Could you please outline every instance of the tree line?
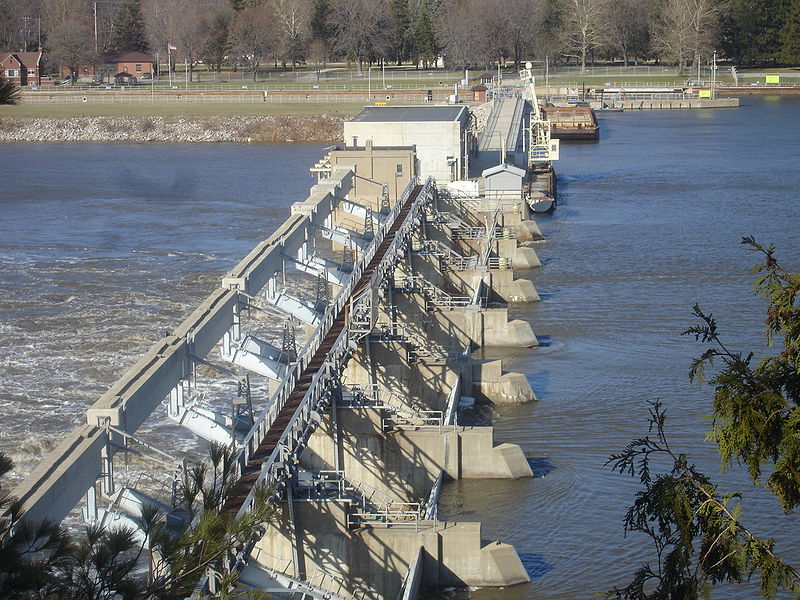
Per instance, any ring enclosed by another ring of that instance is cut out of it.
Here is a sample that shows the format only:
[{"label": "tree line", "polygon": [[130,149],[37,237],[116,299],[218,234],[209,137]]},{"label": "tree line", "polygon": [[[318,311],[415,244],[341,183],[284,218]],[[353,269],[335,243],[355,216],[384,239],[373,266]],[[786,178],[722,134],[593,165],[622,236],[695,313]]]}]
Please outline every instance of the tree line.
[{"label": "tree line", "polygon": [[160,62],[185,61],[191,71],[200,60],[214,69],[248,70],[256,74],[261,67],[286,68],[306,64],[323,65],[330,61],[348,61],[360,66],[381,62],[429,67],[441,56],[450,69],[513,63],[517,68],[525,59],[549,60],[552,65],[573,62],[584,67],[595,60],[671,64],[684,69],[699,63],[708,64],[713,50],[740,65],[791,65],[800,63],[800,0],[475,0],[99,0],[0,0],[0,48],[11,50],[34,50],[41,42],[53,62],[70,67],[91,62],[96,55],[122,51],[148,51],[159,55]]}]

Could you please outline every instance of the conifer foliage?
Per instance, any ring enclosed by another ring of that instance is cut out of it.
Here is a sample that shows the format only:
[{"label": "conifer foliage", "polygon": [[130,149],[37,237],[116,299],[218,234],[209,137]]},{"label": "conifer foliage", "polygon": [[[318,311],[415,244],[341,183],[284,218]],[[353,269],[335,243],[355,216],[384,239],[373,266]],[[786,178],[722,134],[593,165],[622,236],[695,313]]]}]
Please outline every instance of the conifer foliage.
[{"label": "conifer foliage", "polygon": [[266,525],[276,516],[276,505],[270,501],[271,490],[263,486],[256,487],[253,507],[241,517],[223,514],[221,510],[236,484],[235,451],[220,444],[210,444],[207,461],[187,468],[179,487],[179,501],[170,523],[160,508],[149,504],[144,506],[138,524],[141,535],[129,527],[106,528],[98,524],[88,524],[80,534],[71,534],[60,524],[26,519],[21,505],[3,484],[2,478],[13,466],[9,458],[0,452],[0,598],[18,600],[62,600],[70,598],[85,600],[170,600],[188,597],[210,567],[221,576],[221,597],[231,597],[237,574],[230,560],[237,550],[255,541],[264,534]]},{"label": "conifer foliage", "polygon": [[0,73],[0,105],[6,105],[17,104],[20,99],[20,91],[17,85],[13,81],[7,80],[1,71]]},{"label": "conifer foliage", "polygon": [[[659,401],[651,403],[649,435],[633,440],[622,452],[611,456],[608,462],[615,471],[639,477],[642,487],[624,519],[625,532],[641,532],[652,540],[657,560],[639,567],[628,587],[611,589],[606,598],[638,600],[710,598],[715,584],[723,582],[736,583],[757,580],[764,598],[770,599],[783,589],[800,595],[800,573],[775,553],[775,540],[758,538],[745,526],[739,493],[722,493],[710,478],[698,470],[687,455],[671,447],[666,431],[666,412]],[[690,379],[703,383],[707,369],[717,369],[708,382],[714,388],[713,423],[709,436],[717,445],[724,469],[734,464],[745,466],[754,485],[765,486],[777,497],[786,513],[795,509],[800,502],[800,301],[800,274],[787,271],[776,259],[774,246],[765,247],[752,238],[744,238],[742,242],[764,259],[752,272],[758,276],[753,291],[767,301],[766,333],[768,347],[779,347],[764,359],[756,362],[754,352],[740,352],[727,347],[713,316],[695,306],[694,311],[700,322],[683,333],[707,345],[705,352],[691,363]],[[658,465],[667,467],[665,473],[655,474]]]},{"label": "conifer foliage", "polygon": [[114,22],[113,29],[114,33],[110,43],[109,52],[148,52],[149,48],[140,0],[126,0]]}]

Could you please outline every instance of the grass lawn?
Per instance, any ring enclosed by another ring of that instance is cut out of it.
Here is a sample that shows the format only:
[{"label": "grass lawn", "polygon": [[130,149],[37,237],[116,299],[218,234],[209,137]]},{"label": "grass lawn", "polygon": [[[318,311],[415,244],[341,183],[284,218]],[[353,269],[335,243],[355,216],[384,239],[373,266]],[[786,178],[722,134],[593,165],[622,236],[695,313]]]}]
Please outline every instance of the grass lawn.
[{"label": "grass lawn", "polygon": [[274,103],[270,102],[238,103],[204,103],[187,102],[183,103],[110,103],[106,104],[94,103],[55,104],[43,103],[22,104],[14,106],[0,106],[0,118],[25,117],[59,117],[63,118],[89,116],[241,116],[282,114],[293,115],[330,114],[347,116],[357,114],[363,107],[364,103]]}]

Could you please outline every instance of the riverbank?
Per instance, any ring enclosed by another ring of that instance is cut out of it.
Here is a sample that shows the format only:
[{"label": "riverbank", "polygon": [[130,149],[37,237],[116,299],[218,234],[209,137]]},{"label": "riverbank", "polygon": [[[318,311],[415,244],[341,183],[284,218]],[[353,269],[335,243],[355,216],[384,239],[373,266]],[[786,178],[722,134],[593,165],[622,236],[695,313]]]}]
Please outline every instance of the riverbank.
[{"label": "riverbank", "polygon": [[339,114],[323,114],[293,115],[275,114],[271,115],[240,115],[236,116],[202,115],[189,116],[173,115],[145,116],[88,116],[61,118],[45,117],[0,117],[0,142],[73,142],[190,143],[198,142],[253,143],[322,142],[342,139],[343,123],[350,116]]}]

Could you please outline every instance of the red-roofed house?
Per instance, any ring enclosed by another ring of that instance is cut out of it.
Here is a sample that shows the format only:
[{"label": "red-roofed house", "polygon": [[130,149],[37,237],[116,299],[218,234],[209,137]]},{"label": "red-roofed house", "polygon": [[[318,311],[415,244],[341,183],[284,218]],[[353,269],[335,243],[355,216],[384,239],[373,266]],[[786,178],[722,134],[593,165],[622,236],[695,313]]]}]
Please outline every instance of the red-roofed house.
[{"label": "red-roofed house", "polygon": [[43,74],[42,51],[35,52],[10,52],[0,53],[0,68],[7,79],[21,86],[32,85],[39,85],[52,83],[48,77]]}]

